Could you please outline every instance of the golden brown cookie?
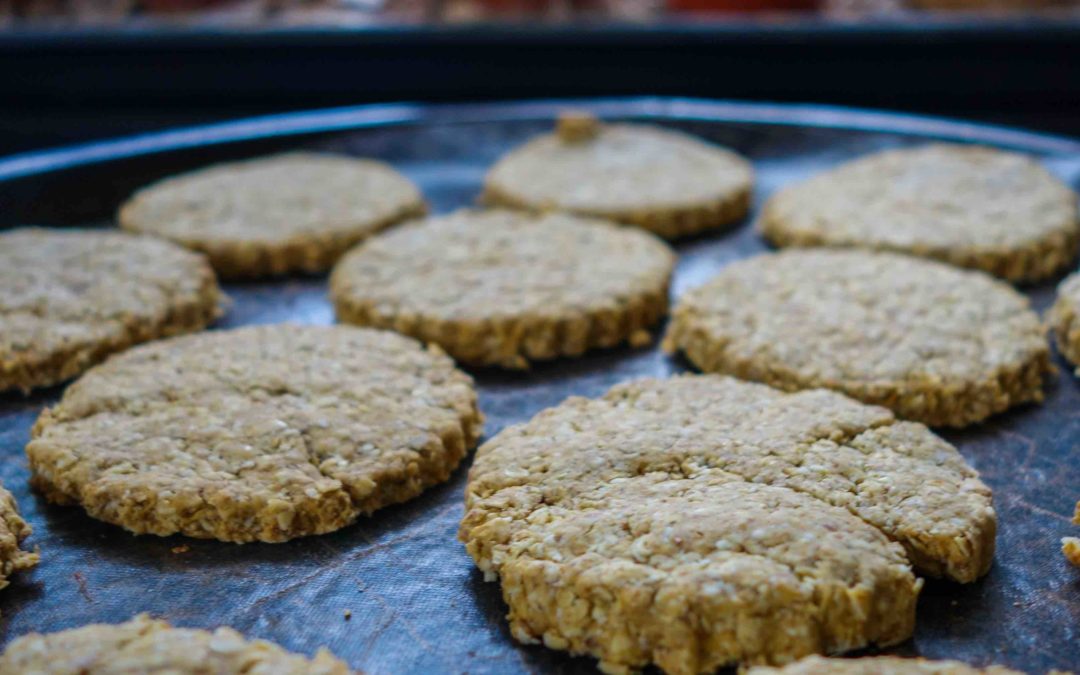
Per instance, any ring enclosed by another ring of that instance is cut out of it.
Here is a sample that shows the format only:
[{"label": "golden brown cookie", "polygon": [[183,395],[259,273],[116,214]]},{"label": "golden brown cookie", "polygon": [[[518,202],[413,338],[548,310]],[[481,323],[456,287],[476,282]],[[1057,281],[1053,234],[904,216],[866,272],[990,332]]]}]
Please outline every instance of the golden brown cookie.
[{"label": "golden brown cookie", "polygon": [[174,534],[236,542],[274,542],[336,530],[381,507],[414,497],[427,487],[446,480],[478,438],[482,424],[471,379],[440,352],[393,333],[347,327],[325,327],[282,324],[200,334],[153,343],[126,352],[93,369],[68,388],[58,405],[41,413],[27,448],[33,484],[53,502],[80,504],[91,516],[137,533]]},{"label": "golden brown cookie", "polygon": [[605,672],[623,672],[653,663],[669,673],[707,673],[727,663],[781,663],[812,653],[841,651],[900,642],[911,635],[920,586],[911,568],[968,582],[987,572],[993,556],[996,521],[989,490],[954,448],[920,424],[898,421],[889,412],[825,390],[788,393],[726,377],[689,375],[666,380],[644,380],[618,385],[598,400],[575,397],[495,436],[478,450],[466,490],[466,513],[458,535],[488,580],[500,579],[515,638],[598,658]]},{"label": "golden brown cookie", "polygon": [[909,256],[848,249],[800,249],[758,256],[731,264],[709,282],[683,296],[673,311],[664,348],[681,351],[703,371],[726,373],[789,390],[818,387],[834,388],[862,401],[890,408],[902,417],[933,425],[966,426],[1021,403],[1042,400],[1044,379],[1052,370],[1045,330],[1026,298],[1006,284],[983,274]]},{"label": "golden brown cookie", "polygon": [[411,182],[388,165],[377,161],[324,154],[296,152],[213,166],[157,182],[136,192],[120,209],[118,219],[123,228],[158,235],[207,254],[215,270],[224,278],[252,278],[296,272],[324,272],[351,246],[375,232],[407,218],[423,214],[427,210],[421,194]]},{"label": "golden brown cookie", "polygon": [[943,144],[879,152],[847,163],[832,170],[778,191],[766,203],[759,224],[762,234],[779,246],[838,246],[890,250],[939,259],[960,266],[979,269],[1017,283],[1048,278],[1066,267],[1076,256],[1080,232],[1076,194],[1029,156],[986,148]]},{"label": "golden brown cookie", "polygon": [[171,675],[242,675],[257,673],[280,675],[351,675],[349,667],[322,648],[312,658],[289,652],[275,644],[261,640],[247,640],[234,630],[224,627],[211,631],[172,627],[166,622],[142,614],[123,624],[95,624],[48,634],[32,633],[14,640],[0,656],[0,675],[32,674],[37,675],[133,675],[139,673],[167,673]]},{"label": "golden brown cookie", "polygon": [[16,501],[9,491],[0,485],[0,589],[10,585],[8,579],[13,573],[34,567],[39,561],[39,554],[35,551],[28,551],[21,548],[21,544],[32,532],[31,528],[20,515]]},{"label": "golden brown cookie", "polygon": [[392,329],[444,347],[460,363],[525,369],[531,361],[579,355],[589,349],[628,343],[639,346],[652,340],[647,330],[667,313],[669,280],[676,257],[669,247],[651,234],[605,222],[561,214],[538,215],[508,210],[465,210],[408,224],[362,244],[345,256],[335,268],[329,283],[338,318],[343,322]]},{"label": "golden brown cookie", "polygon": [[780,668],[766,667],[757,667],[749,669],[745,675],[1023,675],[1023,673],[999,666],[991,666],[984,668],[975,668],[958,661],[948,660],[929,660],[918,658],[903,658],[884,656],[849,659],[829,658],[812,656]]},{"label": "golden brown cookie", "polygon": [[1059,350],[1077,369],[1077,374],[1080,374],[1080,273],[1074,273],[1065,279],[1058,287],[1056,300],[1049,313],[1049,321],[1054,332],[1055,340]]},{"label": "golden brown cookie", "polygon": [[27,393],[31,388],[53,385],[75,376],[110,355],[139,342],[202,329],[218,316],[222,297],[214,275],[204,257],[158,239],[105,230],[22,228],[0,233],[0,390],[19,389]]},{"label": "golden brown cookie", "polygon": [[736,153],[678,131],[649,125],[602,124],[589,114],[563,114],[555,133],[543,135],[508,153],[491,168],[485,180],[483,199],[487,204],[539,211],[559,210],[637,225],[666,238],[674,238],[724,226],[743,218],[749,209],[754,174],[750,163]]}]

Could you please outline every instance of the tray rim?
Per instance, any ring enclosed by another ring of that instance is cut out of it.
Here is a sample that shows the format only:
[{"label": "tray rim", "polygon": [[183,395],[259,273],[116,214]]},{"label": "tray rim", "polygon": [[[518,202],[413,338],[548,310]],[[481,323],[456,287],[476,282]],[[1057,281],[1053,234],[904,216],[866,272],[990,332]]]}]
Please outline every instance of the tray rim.
[{"label": "tray rim", "polygon": [[566,108],[585,109],[603,117],[629,117],[740,124],[794,126],[896,134],[927,138],[940,138],[1050,154],[1080,154],[1080,139],[1011,127],[932,116],[863,108],[813,104],[764,103],[713,99],[653,96],[649,97],[575,98],[513,100],[478,103],[425,103],[409,102],[368,104],[265,115],[212,124],[181,127],[11,155],[0,159],[0,182],[22,179],[108,162],[173,151],[284,137],[296,137],[341,131],[416,124],[505,122],[549,119]]}]

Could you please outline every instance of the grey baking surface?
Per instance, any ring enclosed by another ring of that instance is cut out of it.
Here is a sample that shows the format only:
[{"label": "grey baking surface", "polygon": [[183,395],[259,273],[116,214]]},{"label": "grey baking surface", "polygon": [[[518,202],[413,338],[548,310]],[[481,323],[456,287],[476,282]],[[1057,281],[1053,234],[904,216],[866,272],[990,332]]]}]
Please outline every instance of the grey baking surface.
[{"label": "grey baking surface", "polygon": [[[506,628],[498,585],[485,583],[455,538],[469,459],[449,482],[402,506],[389,508],[337,533],[274,545],[235,545],[178,538],[137,537],[89,518],[78,508],[50,506],[29,490],[23,447],[38,411],[58,398],[59,388],[28,396],[0,396],[0,474],[36,531],[28,543],[41,548],[41,565],[0,592],[0,643],[30,631],[52,631],[100,621],[120,621],[145,610],[181,625],[207,627],[225,624],[305,653],[324,645],[355,667],[371,673],[594,673],[594,661],[513,642]],[[1061,369],[1043,406],[1026,406],[969,431],[945,433],[993,487],[1001,525],[995,566],[986,578],[968,586],[929,580],[921,596],[916,637],[889,652],[1006,664],[1035,673],[1080,665],[1080,571],[1069,568],[1058,551],[1060,537],[1080,534],[1068,521],[1080,490],[1080,386],[1060,359]],[[149,179],[212,161],[301,146],[378,157],[393,163],[421,185],[437,212],[472,203],[486,166],[510,146],[547,127],[557,105],[535,103],[410,109],[389,126],[365,116],[362,124],[315,115],[266,122],[242,141],[230,142],[230,128],[205,135],[217,145],[203,147],[197,129],[184,139],[185,150],[159,150],[154,136],[143,140],[136,157],[109,157],[132,152],[129,146],[100,146],[92,153],[53,154],[43,162],[0,163],[0,201],[5,225],[18,221],[60,225],[103,222],[124,194]],[[758,171],[757,204],[777,187],[863,152],[938,137],[1004,144],[1042,154],[1054,171],[1080,186],[1080,145],[1066,140],[887,115],[767,106],[692,104],[655,101],[577,102],[611,116],[644,118],[685,129],[730,146],[752,158]],[[572,395],[598,395],[614,383],[641,376],[665,376],[687,367],[653,349],[615,350],[540,366],[527,373],[476,372],[488,436]],[[219,327],[286,321],[329,324],[333,319],[323,278],[296,278],[227,287],[234,303]],[[734,259],[765,250],[747,220],[728,231],[677,243],[681,257],[673,289],[676,296]],[[1053,283],[1026,289],[1040,310],[1051,302]]]}]

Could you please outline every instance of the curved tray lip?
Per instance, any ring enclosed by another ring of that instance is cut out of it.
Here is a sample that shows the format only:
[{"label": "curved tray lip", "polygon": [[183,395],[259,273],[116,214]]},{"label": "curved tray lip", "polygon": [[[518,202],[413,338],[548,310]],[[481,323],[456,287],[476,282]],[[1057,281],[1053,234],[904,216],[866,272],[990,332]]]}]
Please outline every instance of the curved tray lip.
[{"label": "curved tray lip", "polygon": [[668,97],[636,97],[628,98],[577,98],[441,104],[407,103],[370,104],[259,116],[221,123],[184,127],[13,155],[0,160],[0,182],[72,169],[89,165],[159,153],[256,140],[390,126],[430,123],[475,123],[538,120],[549,119],[565,109],[587,110],[602,117],[641,117],[656,120],[708,121],[724,123],[796,126],[887,133],[992,145],[1036,152],[1059,154],[1080,154],[1080,140],[1008,127],[914,114],[814,104],[785,104]]}]

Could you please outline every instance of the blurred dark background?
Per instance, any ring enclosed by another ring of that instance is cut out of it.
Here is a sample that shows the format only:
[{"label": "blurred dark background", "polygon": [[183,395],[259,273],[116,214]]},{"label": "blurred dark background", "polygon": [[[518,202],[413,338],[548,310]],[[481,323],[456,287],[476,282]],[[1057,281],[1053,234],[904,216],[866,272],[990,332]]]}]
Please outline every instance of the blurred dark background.
[{"label": "blurred dark background", "polygon": [[655,95],[820,103],[909,111],[1020,126],[1080,137],[1080,3],[1007,0],[668,0],[453,0],[423,3],[407,0],[0,0],[0,154],[161,128],[265,113],[383,101],[476,101],[514,98]]}]

